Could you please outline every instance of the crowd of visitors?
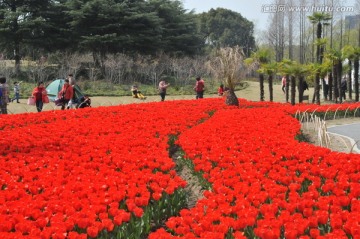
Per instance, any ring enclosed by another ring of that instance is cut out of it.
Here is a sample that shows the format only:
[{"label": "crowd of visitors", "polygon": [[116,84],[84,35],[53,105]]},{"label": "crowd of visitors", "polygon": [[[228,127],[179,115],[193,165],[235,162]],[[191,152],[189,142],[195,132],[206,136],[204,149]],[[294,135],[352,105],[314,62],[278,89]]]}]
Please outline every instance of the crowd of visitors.
[{"label": "crowd of visitors", "polygon": [[[89,96],[82,95],[77,97],[75,93],[76,80],[73,74],[68,74],[67,78],[65,79],[61,89],[58,93],[55,105],[60,106],[61,110],[76,108],[76,109],[80,108],[91,107],[91,100]],[[0,76],[0,104],[1,114],[7,114],[8,112],[7,105],[12,102],[20,103],[21,95],[21,82],[14,81],[13,86],[13,95],[11,98],[10,95],[9,85],[5,76]],[[28,100],[28,104],[36,107],[37,112],[42,112],[44,104],[45,104],[50,102],[44,82],[39,82],[32,92]],[[195,99],[203,99],[205,90],[205,81],[199,75],[196,79],[193,89],[195,92]],[[161,78],[158,86],[158,90],[160,97],[160,101],[164,101],[170,84],[165,78]],[[147,98],[140,90],[137,84],[133,84],[131,88],[131,93],[133,98],[144,100]],[[321,85],[323,92],[323,98],[328,101],[329,87],[329,81],[327,76],[321,80]],[[342,78],[339,91],[341,97],[346,101],[346,93],[348,85],[346,78]],[[217,92],[218,96],[226,96],[228,89],[224,84],[220,84]],[[286,76],[281,77],[281,89],[285,95],[288,85]],[[299,91],[309,90],[309,86],[304,79],[302,87],[299,86]]]}]

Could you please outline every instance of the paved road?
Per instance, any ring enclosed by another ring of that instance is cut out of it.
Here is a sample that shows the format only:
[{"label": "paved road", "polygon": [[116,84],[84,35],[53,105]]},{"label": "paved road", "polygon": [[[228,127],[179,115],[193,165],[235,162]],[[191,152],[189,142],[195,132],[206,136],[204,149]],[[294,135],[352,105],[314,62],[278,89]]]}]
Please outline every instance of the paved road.
[{"label": "paved road", "polygon": [[360,151],[360,123],[352,123],[354,124],[350,124],[334,126],[328,128],[328,132],[338,134],[347,137],[352,140],[352,146],[356,141],[357,151]]}]

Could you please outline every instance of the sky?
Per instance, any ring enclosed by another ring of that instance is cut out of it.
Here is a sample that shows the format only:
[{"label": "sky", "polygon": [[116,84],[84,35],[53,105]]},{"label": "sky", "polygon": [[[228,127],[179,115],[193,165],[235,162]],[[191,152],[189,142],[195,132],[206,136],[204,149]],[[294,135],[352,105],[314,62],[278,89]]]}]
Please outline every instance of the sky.
[{"label": "sky", "polygon": [[[272,4],[275,0],[182,0],[184,8],[190,10],[194,9],[196,13],[206,12],[213,8],[215,9],[219,7],[231,10],[240,13],[242,16],[251,21],[254,22],[255,27],[255,31],[260,31],[265,30],[268,25],[267,21],[269,20],[270,11]],[[342,2],[340,6],[350,6],[355,7],[355,0],[337,0],[333,2]],[[296,0],[293,2],[301,2]],[[350,16],[354,13],[350,12]],[[319,6],[324,6],[323,4]],[[311,4],[308,5],[311,6]]]},{"label": "sky", "polygon": [[266,22],[268,19],[268,13],[262,12],[262,6],[270,3],[274,0],[182,0],[185,9],[192,10],[194,9],[196,13],[206,12],[213,8],[215,9],[219,7],[231,10],[240,13],[242,16],[251,21],[255,23],[255,28],[259,30],[263,30],[266,26]]}]

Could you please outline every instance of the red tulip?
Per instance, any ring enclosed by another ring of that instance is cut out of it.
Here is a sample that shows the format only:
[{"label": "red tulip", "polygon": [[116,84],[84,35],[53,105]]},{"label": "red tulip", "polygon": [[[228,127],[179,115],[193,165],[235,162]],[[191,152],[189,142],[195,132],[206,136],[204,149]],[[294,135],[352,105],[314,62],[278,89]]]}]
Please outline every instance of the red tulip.
[{"label": "red tulip", "polygon": [[97,236],[99,232],[98,228],[93,226],[87,227],[87,231],[86,229],[88,235],[93,238],[97,237]]}]

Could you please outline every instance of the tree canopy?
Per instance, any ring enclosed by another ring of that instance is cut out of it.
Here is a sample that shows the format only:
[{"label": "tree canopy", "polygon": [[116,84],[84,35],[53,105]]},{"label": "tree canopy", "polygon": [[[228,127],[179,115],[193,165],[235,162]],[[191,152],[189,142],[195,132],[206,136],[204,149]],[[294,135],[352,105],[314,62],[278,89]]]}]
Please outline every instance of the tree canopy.
[{"label": "tree canopy", "polygon": [[161,50],[169,52],[175,52],[182,51],[186,54],[194,54],[202,43],[197,30],[197,25],[194,13],[184,10],[180,1],[161,0],[139,1],[113,0],[93,0],[45,1],[41,0],[31,1],[0,1],[0,37],[2,50],[9,49],[13,50],[21,44],[23,49],[25,44],[30,44],[47,50],[58,49],[71,46],[82,51],[93,50],[99,52],[130,52],[151,53]]},{"label": "tree canopy", "polygon": [[247,55],[254,47],[255,43],[253,35],[253,23],[245,19],[238,13],[224,9],[211,9],[208,13],[196,14],[183,8],[182,2],[178,0],[52,0],[36,0],[32,1],[18,0],[9,0],[0,2],[0,51],[8,59],[15,59],[16,65],[20,65],[20,59],[29,56],[39,60],[40,56],[60,51],[66,53],[92,53],[96,66],[101,67],[107,56],[118,53],[132,55],[142,54],[147,55],[155,55],[162,52],[174,56],[192,56],[204,53],[206,45],[212,48],[240,46]]},{"label": "tree canopy", "polygon": [[53,1],[49,0],[21,1],[10,0],[8,1],[0,1],[0,47],[2,52],[9,56],[14,53],[19,59],[26,54],[25,49],[34,48],[48,52],[60,50],[77,51],[90,51],[96,54],[103,55],[109,53],[138,53],[153,54],[160,51],[186,55],[198,54],[201,50],[204,43],[198,31],[196,16],[192,11],[188,12],[183,7],[181,1],[161,0],[138,1],[118,0],[67,0]]},{"label": "tree canopy", "polygon": [[50,5],[49,1],[39,0],[30,1],[22,0],[9,0],[0,2],[0,48],[6,53],[14,55],[14,59],[18,64],[20,61],[20,45],[23,44],[26,50],[26,44],[35,43],[39,36],[43,34],[42,30],[47,20],[43,17],[43,13],[47,13]]},{"label": "tree canopy", "polygon": [[230,47],[239,46],[244,49],[244,53],[249,56],[251,51],[251,50],[255,48],[255,40],[253,36],[254,28],[254,24],[250,21],[245,18],[239,13],[226,9],[220,8],[215,9],[211,9],[209,12],[203,13],[199,16],[200,22],[200,32],[205,40],[206,44],[211,47]]}]

